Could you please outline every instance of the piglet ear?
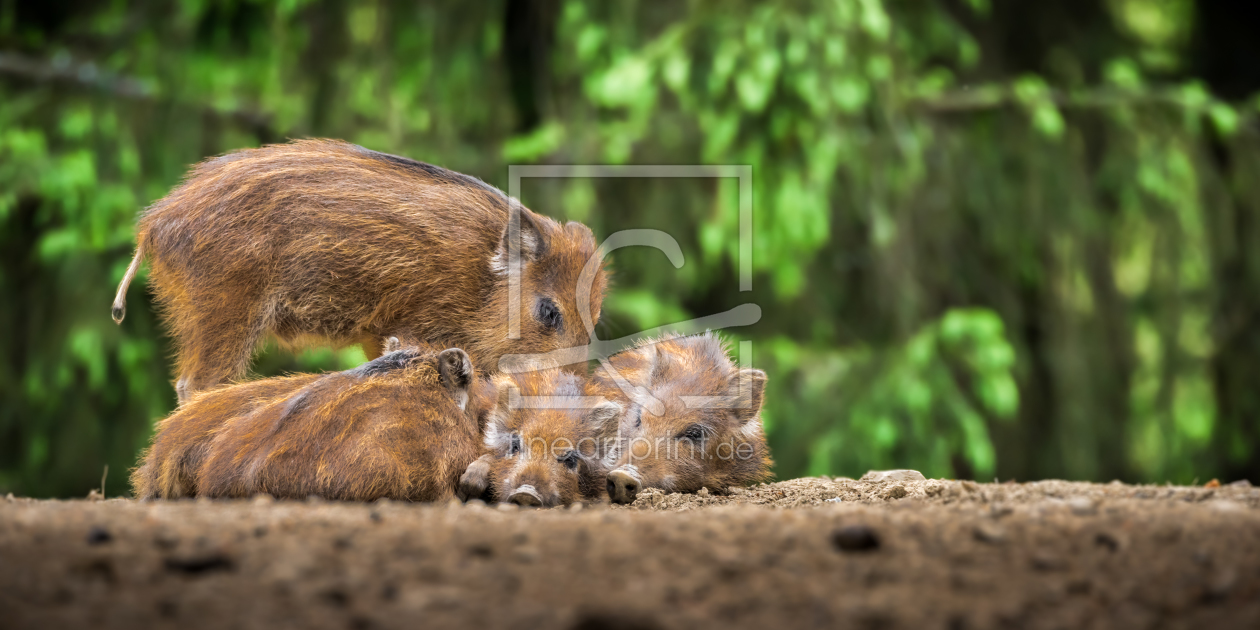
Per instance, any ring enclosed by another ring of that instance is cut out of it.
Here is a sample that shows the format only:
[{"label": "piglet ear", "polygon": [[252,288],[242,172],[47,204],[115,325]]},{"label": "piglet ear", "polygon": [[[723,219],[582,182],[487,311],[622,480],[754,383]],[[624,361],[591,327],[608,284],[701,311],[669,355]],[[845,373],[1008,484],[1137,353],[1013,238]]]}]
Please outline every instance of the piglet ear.
[{"label": "piglet ear", "polygon": [[516,207],[509,209],[509,219],[502,235],[496,258],[505,270],[512,258],[513,253],[519,245],[520,258],[521,262],[538,260],[548,250],[548,234],[542,217],[513,201]]},{"label": "piglet ear", "polygon": [[513,400],[512,392],[515,391],[516,383],[511,377],[505,374],[501,374],[493,379],[492,383],[497,391],[497,400],[494,406],[488,414],[484,431],[484,443],[489,449],[506,452],[510,444],[513,431],[511,427],[514,410],[511,404]]},{"label": "piglet ear", "polygon": [[586,417],[589,424],[598,432],[615,431],[623,409],[621,405],[615,402],[610,401],[606,401],[590,409],[587,413]]},{"label": "piglet ear", "polygon": [[663,371],[667,360],[666,355],[658,350],[657,343],[653,342],[632,349],[623,351],[625,358],[619,360],[620,353],[611,358],[611,362],[621,377],[632,386],[650,389],[653,383]]},{"label": "piglet ear", "polygon": [[728,382],[728,392],[735,400],[733,412],[742,425],[758,417],[764,400],[764,390],[767,377],[764,371],[753,369],[741,369],[731,376]]},{"label": "piglet ear", "polygon": [[502,415],[505,419],[511,417],[516,409],[513,403],[517,401],[519,394],[518,385],[514,379],[505,374],[501,374],[493,379],[493,383],[496,389],[496,403],[493,411]]},{"label": "piglet ear", "polygon": [[648,368],[646,371],[646,380],[639,385],[649,388],[664,374],[669,362],[669,357],[668,353],[662,352],[658,342],[649,345],[644,348],[647,354],[648,362]]},{"label": "piglet ear", "polygon": [[[587,411],[585,416],[590,431],[595,435],[594,446],[594,451],[586,454],[598,459],[602,459],[608,454],[608,450],[613,447],[614,438],[619,435],[619,424],[622,420],[623,408],[620,404],[610,401],[605,401]],[[583,475],[590,471],[584,470]],[[585,466],[587,461],[583,459]]]}]

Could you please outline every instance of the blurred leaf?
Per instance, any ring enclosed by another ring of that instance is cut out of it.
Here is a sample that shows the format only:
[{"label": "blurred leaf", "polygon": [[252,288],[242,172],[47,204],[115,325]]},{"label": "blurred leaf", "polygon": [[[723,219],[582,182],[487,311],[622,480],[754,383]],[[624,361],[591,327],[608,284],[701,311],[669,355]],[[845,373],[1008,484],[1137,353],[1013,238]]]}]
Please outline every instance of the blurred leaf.
[{"label": "blurred leaf", "polygon": [[644,59],[630,55],[625,55],[602,76],[593,78],[589,92],[593,100],[607,106],[625,106],[639,104],[646,99],[650,99],[653,88],[650,83],[653,76],[651,67]]},{"label": "blurred leaf", "polygon": [[1227,104],[1217,101],[1209,106],[1208,113],[1215,127],[1220,134],[1224,136],[1232,136],[1237,132],[1239,125],[1239,116],[1236,110]]},{"label": "blurred leaf", "polygon": [[540,126],[529,134],[515,137],[505,143],[503,149],[503,159],[509,163],[523,163],[534,162],[543,157],[556,151],[561,145],[564,139],[564,127],[559,123],[553,121]]},{"label": "blurred leaf", "polygon": [[1137,89],[1142,87],[1143,80],[1139,68],[1131,59],[1117,58],[1107,62],[1104,72],[1107,81],[1115,86],[1128,89]]}]

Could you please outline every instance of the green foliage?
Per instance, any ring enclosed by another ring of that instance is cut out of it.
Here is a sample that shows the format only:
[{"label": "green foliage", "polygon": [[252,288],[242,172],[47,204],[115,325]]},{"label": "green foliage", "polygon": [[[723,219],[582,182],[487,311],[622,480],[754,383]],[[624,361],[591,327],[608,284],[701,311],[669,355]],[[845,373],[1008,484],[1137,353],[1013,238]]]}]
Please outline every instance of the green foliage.
[{"label": "green foliage", "polygon": [[[1030,66],[980,32],[1012,27],[1010,0],[928,1],[870,0],[624,4],[566,0],[536,18],[555,33],[523,32],[499,4],[253,0],[248,2],[116,3],[62,10],[54,20],[0,2],[0,56],[0,106],[0,324],[11,333],[0,339],[0,491],[78,496],[94,485],[108,462],[110,495],[126,492],[124,476],[156,421],[172,407],[167,345],[139,276],[122,328],[108,320],[109,301],[130,260],[135,213],[174,186],[190,164],[216,153],[291,137],[331,136],[441,164],[506,186],[506,163],[747,164],[753,169],[753,291],[739,293],[739,189],[736,180],[526,179],[521,198],[536,211],[590,224],[602,236],[627,227],[664,229],[681,243],[687,263],[679,270],[654,250],[628,248],[615,253],[616,282],[598,332],[607,339],[756,302],[764,319],[732,334],[754,342],[756,364],[771,375],[765,416],[779,475],[863,473],[868,467],[916,467],[933,476],[1188,480],[1257,467],[1260,434],[1248,409],[1260,411],[1246,379],[1260,356],[1247,324],[1260,290],[1260,262],[1248,251],[1260,206],[1257,100],[1225,101],[1186,69],[1196,6],[1191,0],[1109,0],[1099,14],[1111,22],[1086,46],[1050,43]],[[364,359],[359,349],[283,351],[272,344],[255,363],[257,374],[340,369]],[[521,37],[550,51],[540,59],[521,61]]]},{"label": "green foliage", "polygon": [[1015,351],[1005,338],[1001,320],[992,311],[958,309],[925,326],[896,348],[875,349],[864,347],[819,352],[805,348],[784,337],[771,342],[775,383],[768,397],[767,413],[776,431],[800,431],[804,426],[780,427],[777,419],[797,417],[799,407],[828,410],[831,416],[817,428],[809,453],[808,472],[818,474],[896,467],[910,460],[927,475],[953,476],[959,465],[982,479],[993,476],[997,459],[987,428],[989,422],[1012,422],[1018,409],[1019,395],[1012,371],[1015,365]]}]

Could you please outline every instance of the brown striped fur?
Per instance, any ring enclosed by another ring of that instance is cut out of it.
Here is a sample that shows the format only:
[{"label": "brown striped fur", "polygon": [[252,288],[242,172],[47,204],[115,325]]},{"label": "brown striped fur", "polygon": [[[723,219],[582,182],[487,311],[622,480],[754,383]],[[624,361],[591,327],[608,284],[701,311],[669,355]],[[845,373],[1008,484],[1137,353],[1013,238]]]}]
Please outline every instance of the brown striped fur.
[{"label": "brown striped fur", "polygon": [[[465,349],[478,367],[494,372],[503,354],[542,352],[589,343],[577,309],[577,278],[597,247],[591,230],[577,222],[562,224],[521,207],[521,338],[508,340],[508,196],[479,180],[435,166],[332,140],[304,140],[235,152],[200,163],[191,170],[185,182],[149,208],[139,220],[135,259],[119,288],[113,314],[118,322],[124,317],[126,287],[142,259],[150,259],[150,282],[178,347],[177,390],[182,403],[193,393],[244,375],[256,346],[270,332],[290,347],[321,342],[363,345],[370,359],[380,354],[382,340],[394,334]],[[591,289],[591,313],[597,322],[607,281],[601,268]]]},{"label": "brown striped fur", "polygon": [[[615,432],[622,408],[611,401],[594,408],[581,406],[583,380],[573,374],[552,369],[518,374],[501,374],[494,379],[499,400],[487,416],[484,441],[487,453],[478,466],[471,467],[462,483],[461,494],[537,507],[568,505],[576,501],[595,501],[603,499],[606,474],[604,444]],[[555,408],[529,408],[528,397],[547,397],[559,406]]]},{"label": "brown striped fur", "polygon": [[[643,488],[654,487],[673,492],[694,492],[706,487],[715,491],[769,479],[772,464],[760,419],[766,376],[761,370],[737,368],[721,338],[711,332],[698,335],[666,337],[648,341],[610,357],[609,362],[629,385],[641,388],[663,404],[663,414],[657,416],[644,408],[645,400],[633,400],[619,387],[605,367],[598,367],[586,384],[586,394],[618,402],[624,409],[615,461],[609,463],[608,493],[614,502],[627,503]],[[684,397],[722,397],[726,399],[706,407],[689,407]]]},{"label": "brown striped fur", "polygon": [[367,501],[382,498],[417,501],[439,501],[454,496],[457,483],[468,465],[484,452],[481,422],[496,400],[491,382],[476,377],[464,351],[423,346],[395,351],[352,370],[328,374],[271,378],[200,392],[160,423],[152,444],[131,476],[135,496],[143,499],[192,497],[245,497],[264,492],[279,498],[303,498],[314,494],[328,499]]}]

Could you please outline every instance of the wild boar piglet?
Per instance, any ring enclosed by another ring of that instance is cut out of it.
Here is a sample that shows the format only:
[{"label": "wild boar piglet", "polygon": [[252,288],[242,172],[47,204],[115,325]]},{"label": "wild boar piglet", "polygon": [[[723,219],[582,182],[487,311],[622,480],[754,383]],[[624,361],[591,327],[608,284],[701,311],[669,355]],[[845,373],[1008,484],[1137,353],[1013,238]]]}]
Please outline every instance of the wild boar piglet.
[{"label": "wild boar piglet", "polygon": [[583,395],[583,381],[575,375],[554,369],[516,374],[501,374],[493,379],[498,401],[486,417],[484,442],[486,454],[469,467],[461,482],[460,494],[464,497],[479,497],[531,507],[552,507],[582,501],[602,500],[607,472],[604,447],[615,433],[622,409],[616,402],[607,401],[594,407]]},{"label": "wild boar piglet", "polygon": [[737,368],[721,338],[710,332],[692,336],[671,336],[645,342],[609,357],[608,362],[595,370],[586,386],[587,394],[618,402],[624,410],[614,448],[609,449],[610,470],[605,486],[614,503],[631,503],[642,489],[653,487],[672,492],[694,492],[704,488],[719,491],[768,479],[771,462],[760,417],[766,379],[763,370]]},{"label": "wild boar piglet", "polygon": [[[120,284],[113,306],[113,319],[123,321],[127,287],[146,256],[150,262],[150,283],[178,349],[176,391],[182,403],[194,393],[244,375],[256,346],[270,333],[289,347],[312,343],[361,344],[370,359],[380,355],[383,340],[395,334],[466,350],[479,369],[494,372],[504,354],[542,353],[585,346],[590,340],[579,314],[579,302],[588,302],[592,321],[598,321],[606,283],[601,261],[594,266],[588,293],[578,296],[578,278],[597,250],[593,232],[579,222],[560,223],[522,207],[499,190],[475,178],[421,162],[331,140],[304,140],[244,150],[209,159],[193,167],[183,183],[143,212],[138,222],[136,255]],[[571,369],[585,369],[586,352],[578,350],[567,363]]]},{"label": "wild boar piglet", "polygon": [[433,501],[451,498],[466,467],[482,453],[481,415],[489,410],[495,397],[492,384],[475,376],[473,366],[464,350],[419,346],[395,350],[349,371],[266,379],[200,392],[160,423],[152,444],[131,476],[137,498],[245,497],[264,492],[279,498],[303,498],[313,495],[336,500],[370,501],[381,498],[416,501]]}]

